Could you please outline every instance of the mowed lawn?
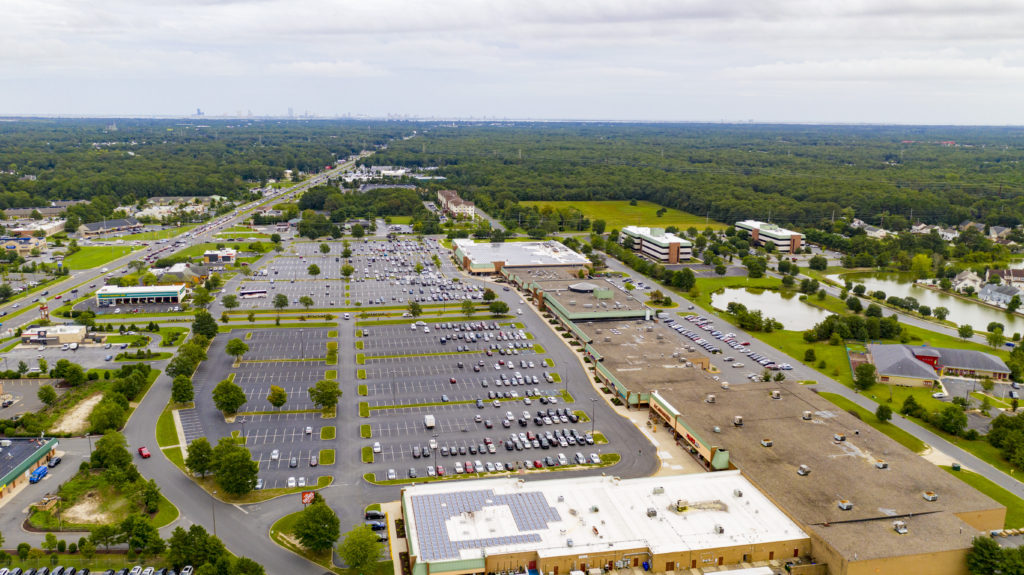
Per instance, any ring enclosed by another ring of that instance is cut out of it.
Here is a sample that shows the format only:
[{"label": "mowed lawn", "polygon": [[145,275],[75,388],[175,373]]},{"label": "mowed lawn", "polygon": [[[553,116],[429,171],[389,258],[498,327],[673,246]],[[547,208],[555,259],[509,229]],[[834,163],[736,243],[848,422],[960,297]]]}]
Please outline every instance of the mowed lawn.
[{"label": "mowed lawn", "polygon": [[727,228],[725,224],[712,220],[706,221],[704,217],[669,208],[661,218],[655,214],[663,206],[645,201],[638,201],[636,206],[631,206],[629,201],[525,201],[520,203],[525,206],[550,206],[555,209],[573,207],[580,210],[590,220],[603,219],[607,224],[607,229],[619,229],[627,225],[635,225],[657,227],[675,226],[683,230],[692,226],[702,230],[709,226],[716,230]]},{"label": "mowed lawn", "polygon": [[96,240],[99,241],[114,241],[118,240],[129,241],[148,241],[173,238],[196,227],[199,224],[187,224],[182,226],[169,229],[137,233],[108,239],[110,240]]},{"label": "mowed lawn", "polygon": [[94,268],[110,262],[130,252],[142,248],[138,246],[115,245],[110,247],[102,246],[93,246],[83,247],[77,252],[65,258],[63,261],[66,266],[73,270],[82,270]]}]

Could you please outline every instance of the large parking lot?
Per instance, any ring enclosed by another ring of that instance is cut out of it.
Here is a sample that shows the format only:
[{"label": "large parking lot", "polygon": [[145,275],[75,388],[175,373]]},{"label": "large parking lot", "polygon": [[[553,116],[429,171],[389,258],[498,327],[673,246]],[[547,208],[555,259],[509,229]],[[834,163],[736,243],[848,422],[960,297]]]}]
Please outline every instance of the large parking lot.
[{"label": "large parking lot", "polygon": [[[319,476],[332,474],[320,466],[311,465],[322,449],[331,449],[332,445],[319,439],[322,427],[336,425],[333,420],[325,420],[310,400],[307,389],[326,376],[328,367],[324,362],[329,330],[322,328],[277,329],[254,329],[248,337],[245,330],[237,330],[230,336],[243,338],[249,349],[239,367],[231,367],[229,372],[234,374],[234,382],[242,388],[248,400],[241,410],[250,414],[238,416],[233,424],[224,424],[222,415],[208,402],[201,402],[199,409],[180,412],[187,442],[204,435],[213,442],[233,431],[239,432],[244,438],[253,458],[259,465],[259,475],[264,488],[285,487],[293,480],[297,484],[316,485]],[[212,362],[204,362],[194,380],[209,381],[202,393],[209,394],[218,379],[222,379],[228,374],[206,372],[218,366],[231,365],[232,360],[225,355],[224,346],[229,338],[217,338],[209,353]],[[266,399],[272,385],[280,387],[287,393],[287,402],[279,408],[273,408]]]},{"label": "large parking lot", "polygon": [[560,452],[574,464],[576,451],[583,452],[588,465],[591,453],[596,453],[588,426],[579,420],[576,406],[566,403],[560,377],[536,349],[528,333],[507,321],[480,320],[467,322],[427,322],[410,325],[390,325],[358,330],[363,346],[370,428],[372,436],[369,442],[375,452],[373,470],[378,480],[447,474],[509,470],[566,465],[557,458]]}]

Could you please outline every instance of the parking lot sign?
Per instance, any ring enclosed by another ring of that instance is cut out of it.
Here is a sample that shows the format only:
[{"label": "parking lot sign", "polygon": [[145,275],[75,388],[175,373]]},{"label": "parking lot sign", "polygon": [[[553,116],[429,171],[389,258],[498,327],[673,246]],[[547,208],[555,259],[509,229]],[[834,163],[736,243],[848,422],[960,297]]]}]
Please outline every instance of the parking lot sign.
[{"label": "parking lot sign", "polygon": [[313,502],[314,498],[315,492],[311,491],[303,491],[301,494],[302,505],[307,505]]}]

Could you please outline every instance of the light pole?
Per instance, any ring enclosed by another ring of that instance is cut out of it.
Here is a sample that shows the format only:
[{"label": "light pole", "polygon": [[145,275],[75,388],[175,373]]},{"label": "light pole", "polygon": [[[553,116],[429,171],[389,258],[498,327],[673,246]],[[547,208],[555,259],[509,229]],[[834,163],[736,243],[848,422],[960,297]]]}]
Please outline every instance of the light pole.
[{"label": "light pole", "polygon": [[593,436],[595,428],[596,412],[596,406],[597,398],[591,398],[592,406],[592,413],[591,417],[592,427],[592,431],[591,435]]},{"label": "light pole", "polygon": [[89,443],[89,454],[91,460],[92,449],[91,438],[91,434],[87,432],[86,431],[85,436]]},{"label": "light pole", "polygon": [[436,441],[439,435],[435,432],[432,436],[435,444],[433,448],[434,461],[435,473],[436,471],[437,466],[436,462],[437,454],[438,449]]},{"label": "light pole", "polygon": [[[216,516],[215,512],[216,508],[216,504],[217,502],[214,496],[214,501],[211,506],[213,517],[213,528],[214,536],[216,537],[217,530],[216,527]],[[217,492],[215,489],[212,493],[215,496],[216,496]]]}]

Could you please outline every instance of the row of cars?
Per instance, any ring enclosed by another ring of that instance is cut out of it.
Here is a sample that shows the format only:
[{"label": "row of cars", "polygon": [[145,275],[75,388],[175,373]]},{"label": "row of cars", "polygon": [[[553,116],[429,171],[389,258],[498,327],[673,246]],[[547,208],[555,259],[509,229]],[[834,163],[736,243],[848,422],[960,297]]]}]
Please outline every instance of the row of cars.
[{"label": "row of cars", "polygon": [[[787,363],[777,363],[772,359],[748,348],[749,342],[740,342],[734,333],[716,330],[710,319],[695,315],[688,315],[683,318],[706,331],[710,332],[711,336],[722,341],[726,345],[740,352],[767,369],[776,370],[791,370],[792,366]],[[670,323],[670,327],[706,348],[713,345],[706,341],[696,332],[685,329],[682,325]],[[732,367],[743,367],[742,363],[734,363]],[[726,358],[726,361],[733,361],[733,358]]]},{"label": "row of cars", "polygon": [[[572,461],[565,454],[561,452],[554,456],[546,456],[541,459],[510,462],[496,462],[476,460],[456,461],[453,466],[453,471],[455,475],[482,473],[494,473],[513,472],[520,468],[524,470],[563,467],[573,464],[577,465],[600,464],[602,458],[596,453],[591,453],[589,457],[580,452],[576,452]],[[443,464],[426,466],[426,477],[444,477],[448,473]],[[408,478],[413,479],[419,478],[419,471],[414,467],[410,467],[407,473]],[[387,480],[397,480],[397,472],[393,468],[387,470]]]}]

